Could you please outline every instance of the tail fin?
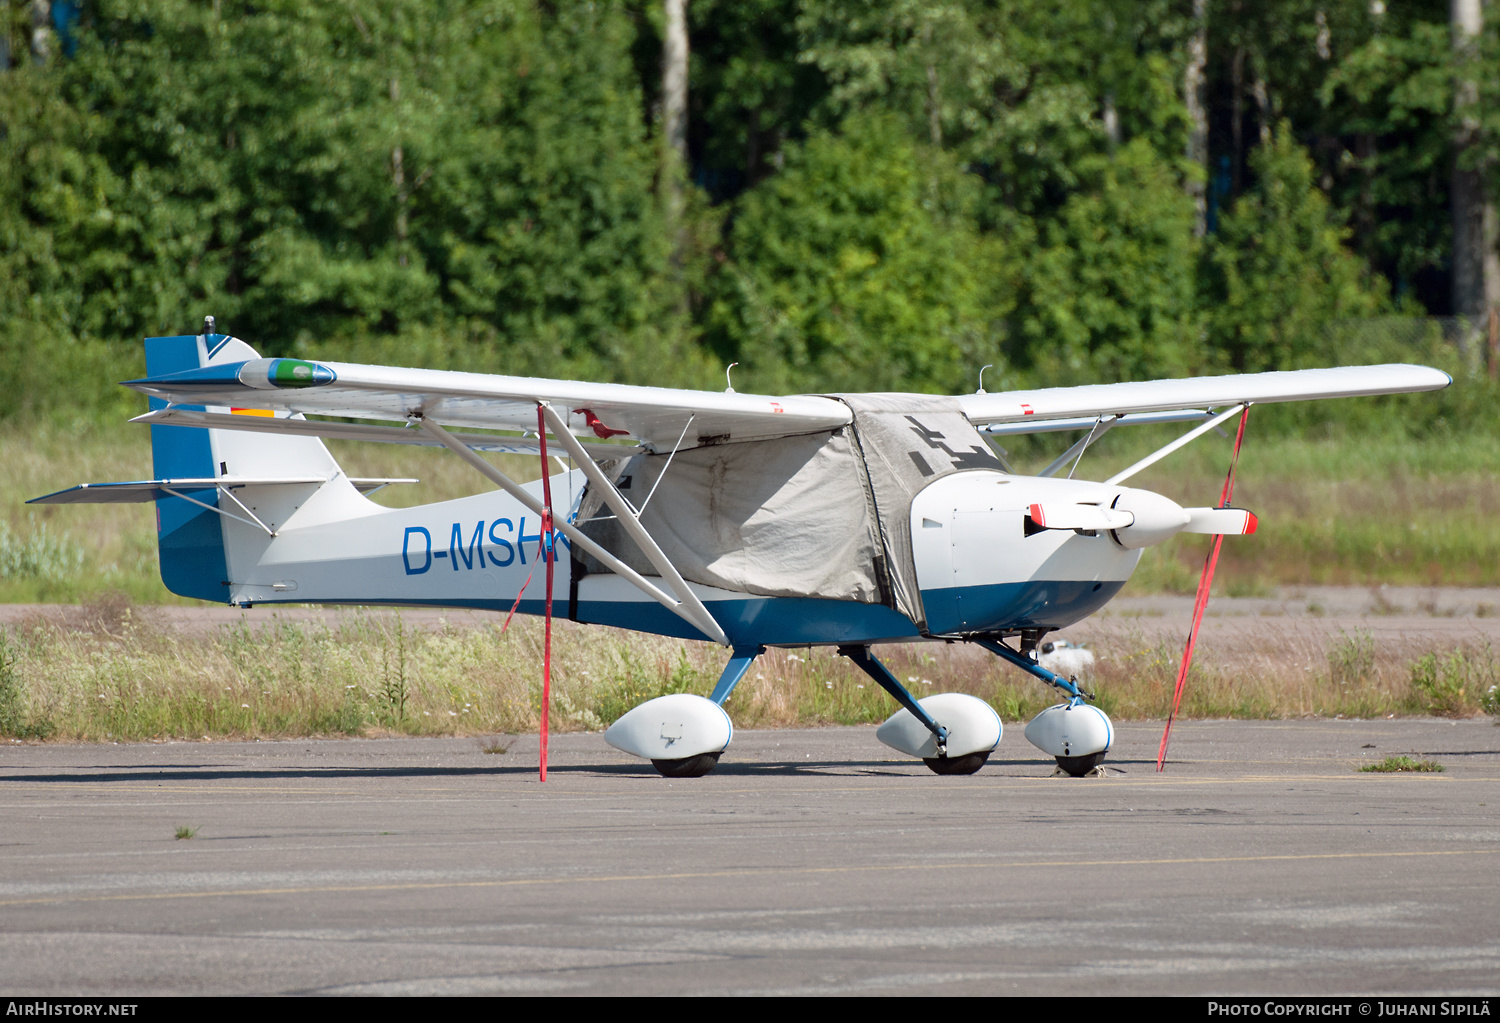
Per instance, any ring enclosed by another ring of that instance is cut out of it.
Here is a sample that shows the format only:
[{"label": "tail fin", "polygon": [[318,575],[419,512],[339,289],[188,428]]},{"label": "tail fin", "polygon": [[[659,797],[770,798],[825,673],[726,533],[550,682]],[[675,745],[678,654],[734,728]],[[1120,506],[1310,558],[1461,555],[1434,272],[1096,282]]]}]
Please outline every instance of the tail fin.
[{"label": "tail fin", "polygon": [[[242,477],[316,476],[327,480],[339,473],[338,465],[320,439],[312,437],[253,434],[236,431],[152,425],[153,472],[157,479],[205,479],[230,475]],[[226,519],[216,511],[222,502],[218,488],[182,492],[185,496],[163,496],[157,499],[160,568],[164,584],[175,594],[218,602],[230,602],[228,558],[226,554]],[[258,358],[258,353],[242,341],[219,333],[194,336],[156,337],[145,339],[147,372],[151,376]],[[191,410],[264,415],[268,412],[187,405]],[[152,398],[151,409],[165,408],[165,402]]]}]

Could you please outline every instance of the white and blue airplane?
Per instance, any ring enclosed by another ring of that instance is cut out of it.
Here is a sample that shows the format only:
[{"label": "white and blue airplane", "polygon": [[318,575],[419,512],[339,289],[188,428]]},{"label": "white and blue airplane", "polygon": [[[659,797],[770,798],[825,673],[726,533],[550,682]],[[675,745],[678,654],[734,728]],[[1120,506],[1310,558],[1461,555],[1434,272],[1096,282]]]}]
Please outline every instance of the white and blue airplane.
[{"label": "white and blue airplane", "polygon": [[[610,726],[605,740],[678,778],[712,771],[733,735],[722,705],[755,659],[769,647],[834,646],[890,693],[903,707],[876,732],[879,739],[945,775],[977,772],[1000,741],[1003,723],[986,702],[960,693],[915,699],[869,649],[874,644],[916,641],[972,642],[1061,691],[1064,699],[1028,724],[1025,736],[1075,777],[1098,768],[1114,737],[1111,722],[1079,685],[1037,663],[1043,636],[1089,616],[1119,592],[1147,548],[1180,533],[1254,533],[1256,517],[1233,507],[1184,508],[1160,494],[1123,485],[1136,473],[1255,404],[1442,389],[1452,381],[1439,370],[1413,365],[1363,366],[961,395],[869,394],[762,396],[261,357],[243,341],[215,332],[210,318],[202,335],[147,338],[147,376],[126,385],[148,395],[155,479],[84,485],[36,499],[40,503],[155,501],[162,580],[176,594],[243,607],[281,603],[451,606],[557,617],[721,644],[728,664],[709,697],[675,694],[642,703]],[[448,447],[499,490],[402,510],[379,506],[366,493],[401,480],[349,478],[325,447],[324,437]],[[1175,442],[1100,482],[1061,476],[1106,430],[1121,424],[1198,422]],[[1087,434],[1037,476],[1016,475],[985,437],[1069,429]],[[516,482],[482,452],[541,453],[550,436],[552,454],[573,467],[535,482]],[[551,602],[526,583],[540,561],[557,574]]]}]

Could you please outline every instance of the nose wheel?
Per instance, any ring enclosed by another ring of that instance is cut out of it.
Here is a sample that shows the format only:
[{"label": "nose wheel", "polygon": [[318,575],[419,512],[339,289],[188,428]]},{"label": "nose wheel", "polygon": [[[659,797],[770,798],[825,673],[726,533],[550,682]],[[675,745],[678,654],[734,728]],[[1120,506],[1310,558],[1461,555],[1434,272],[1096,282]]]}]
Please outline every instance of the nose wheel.
[{"label": "nose wheel", "polygon": [[1107,750],[1082,756],[1055,756],[1059,770],[1073,777],[1084,777],[1099,766],[1104,761]]}]

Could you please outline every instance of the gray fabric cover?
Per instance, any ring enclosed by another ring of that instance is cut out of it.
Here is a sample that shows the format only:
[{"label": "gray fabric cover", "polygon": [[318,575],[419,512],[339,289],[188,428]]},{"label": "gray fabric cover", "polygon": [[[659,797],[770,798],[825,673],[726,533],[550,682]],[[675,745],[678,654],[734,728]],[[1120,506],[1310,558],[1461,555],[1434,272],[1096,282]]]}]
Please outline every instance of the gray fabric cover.
[{"label": "gray fabric cover", "polygon": [[[887,604],[925,627],[910,539],[910,505],[915,494],[937,478],[969,468],[1000,469],[1000,464],[952,398],[907,394],[833,395],[853,410],[854,424],[839,431],[767,441],[722,444],[679,451],[663,476],[669,456],[644,454],[600,465],[635,507],[640,507],[661,480],[641,517],[644,526],[687,581],[756,595],[814,597]],[[584,532],[645,576],[656,573],[591,486],[578,516]],[[589,573],[606,571],[596,560],[582,554],[578,566]]]},{"label": "gray fabric cover", "polygon": [[[845,430],[766,441],[714,445],[677,452],[663,478],[668,456],[644,454],[603,466],[622,492],[638,509],[645,502],[642,524],[687,581],[765,596],[807,596],[875,603],[882,599],[875,561],[879,548],[856,447]],[[657,573],[619,525],[595,488],[590,488],[579,511],[584,532],[645,576]],[[590,573],[602,570],[594,559],[584,556],[583,565]]]},{"label": "gray fabric cover", "polygon": [[938,478],[968,469],[1002,469],[999,461],[961,410],[959,403],[952,397],[896,393],[834,394],[854,411],[854,430],[860,447],[880,531],[887,574],[888,604],[925,629],[925,618],[913,560],[910,527],[911,502],[917,493]]}]

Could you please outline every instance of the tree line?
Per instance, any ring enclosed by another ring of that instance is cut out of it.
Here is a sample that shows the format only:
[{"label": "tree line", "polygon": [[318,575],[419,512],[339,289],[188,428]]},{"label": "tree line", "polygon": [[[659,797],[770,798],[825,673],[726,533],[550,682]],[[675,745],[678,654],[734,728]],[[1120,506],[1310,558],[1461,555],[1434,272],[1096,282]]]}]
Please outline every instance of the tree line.
[{"label": "tree line", "polygon": [[0,382],[7,410],[107,401],[79,391],[79,379],[130,364],[140,335],[195,332],[206,313],[265,352],[714,388],[731,362],[740,391],[972,390],[984,364],[987,387],[1285,367],[1365,357],[1355,325],[1382,316],[1467,315],[1478,325],[1500,300],[1494,205],[1500,40],[1477,0],[1003,0],[356,0],[311,4],[283,0],[0,0]]}]

